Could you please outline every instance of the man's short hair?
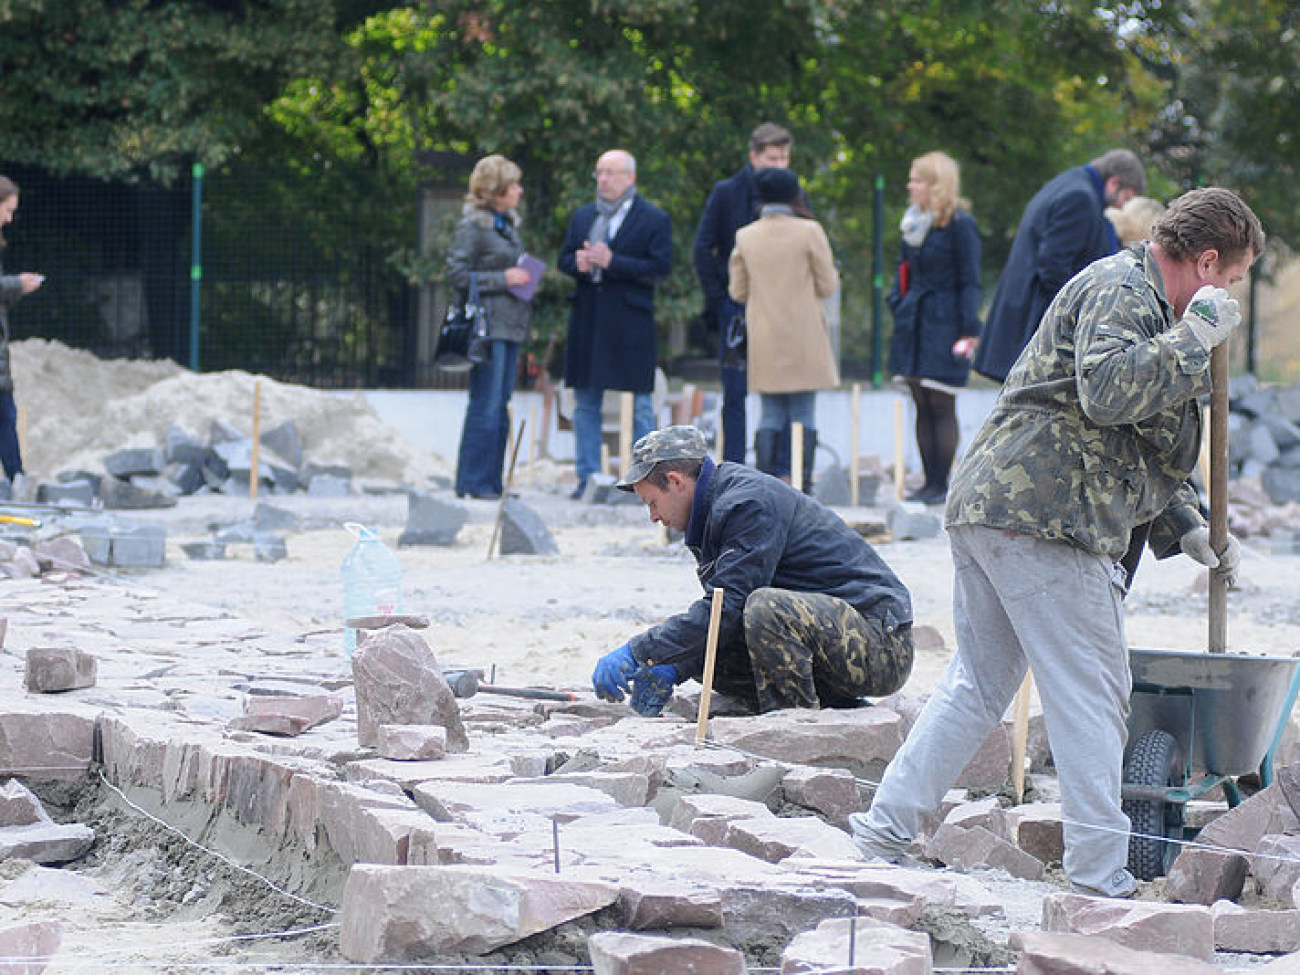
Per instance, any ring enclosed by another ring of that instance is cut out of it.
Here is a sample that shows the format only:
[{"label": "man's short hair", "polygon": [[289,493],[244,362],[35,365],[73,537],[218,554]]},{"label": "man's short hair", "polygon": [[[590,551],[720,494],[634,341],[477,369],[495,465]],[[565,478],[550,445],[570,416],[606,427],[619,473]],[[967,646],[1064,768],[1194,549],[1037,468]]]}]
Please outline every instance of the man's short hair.
[{"label": "man's short hair", "polygon": [[693,458],[664,461],[655,465],[641,481],[662,490],[666,490],[668,486],[668,480],[667,476],[669,472],[676,472],[691,480],[698,480],[703,464],[703,460]]},{"label": "man's short hair", "polygon": [[1104,182],[1112,177],[1118,177],[1122,188],[1129,188],[1140,194],[1145,193],[1146,179],[1144,165],[1132,151],[1125,149],[1114,149],[1091,161],[1090,165],[1098,172]]},{"label": "man's short hair", "polygon": [[1168,257],[1176,261],[1193,260],[1205,250],[1218,250],[1221,262],[1234,263],[1246,255],[1259,256],[1265,247],[1265,235],[1258,218],[1247,204],[1233,191],[1217,187],[1194,189],[1175,199],[1152,227],[1151,240],[1160,246]]},{"label": "man's short hair", "polygon": [[749,153],[758,154],[770,147],[791,148],[793,143],[793,137],[788,130],[771,122],[760,125],[754,129],[749,138]]}]

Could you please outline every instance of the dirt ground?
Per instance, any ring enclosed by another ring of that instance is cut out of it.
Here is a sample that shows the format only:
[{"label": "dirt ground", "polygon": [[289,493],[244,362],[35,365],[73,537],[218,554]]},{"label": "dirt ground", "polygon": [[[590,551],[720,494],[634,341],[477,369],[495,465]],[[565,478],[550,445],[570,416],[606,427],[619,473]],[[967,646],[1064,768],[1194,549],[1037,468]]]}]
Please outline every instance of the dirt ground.
[{"label": "dirt ground", "polygon": [[[163,569],[104,573],[106,582],[222,609],[303,638],[305,670],[347,673],[341,634],[341,562],[354,540],[342,525],[354,521],[374,527],[397,552],[403,567],[404,610],[430,617],[426,637],[441,661],[494,670],[497,682],[587,689],[596,657],[699,597],[691,556],[649,521],[640,505],[590,506],[567,500],[569,472],[542,464],[538,472],[520,471],[518,494],[544,517],[560,548],[558,556],[486,558],[498,507],[492,502],[464,502],[470,518],[451,547],[396,547],[408,510],[402,493],[366,494],[338,500],[272,495],[261,500],[298,515],[301,529],[285,532],[289,557],[277,563],[258,562],[250,547],[233,546],[222,562],[191,561],[179,549],[183,541],[208,537],[213,527],[250,518],[251,500],[215,495],[183,499],[177,507],[131,514],[167,524],[169,562]],[[92,823],[99,838],[90,857],[58,872],[16,863],[0,864],[0,920],[61,917],[65,948],[49,972],[120,971],[323,971],[340,961],[329,914],[275,892],[153,824],[101,786],[85,793],[48,796],[60,815]],[[1232,649],[1288,655],[1300,647],[1300,557],[1274,553],[1268,538],[1246,541],[1242,586],[1229,597],[1229,642]],[[1201,650],[1207,638],[1204,572],[1185,558],[1145,563],[1128,606],[1128,635],[1132,645]],[[947,646],[921,654],[904,693],[923,695],[941,674],[952,646],[951,563],[943,536],[923,541],[882,542],[877,547],[911,590],[917,622],[937,628]],[[1059,887],[988,878],[1008,905],[1008,918],[988,925],[990,936],[1002,941],[1015,927],[1038,927],[1040,898]],[[851,523],[883,524],[885,511],[878,507],[842,511]],[[278,930],[306,930],[290,939],[230,941]],[[1223,955],[1222,967],[1248,967],[1255,959]],[[37,894],[13,895],[17,882],[32,883]],[[545,960],[545,944],[525,956]]]}]

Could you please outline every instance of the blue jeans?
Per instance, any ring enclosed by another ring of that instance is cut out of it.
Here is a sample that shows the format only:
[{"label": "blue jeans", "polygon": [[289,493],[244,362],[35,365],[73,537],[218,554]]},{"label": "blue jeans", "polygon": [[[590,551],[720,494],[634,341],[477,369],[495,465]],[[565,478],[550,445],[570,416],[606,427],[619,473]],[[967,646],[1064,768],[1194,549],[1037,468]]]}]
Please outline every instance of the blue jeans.
[{"label": "blue jeans", "polygon": [[791,393],[760,393],[761,412],[759,430],[786,430],[795,422],[801,423],[806,431],[816,429],[815,412],[816,391]]},{"label": "blue jeans", "polygon": [[506,447],[510,433],[507,409],[514,387],[520,344],[512,341],[492,340],[489,359],[471,369],[469,395],[458,455],[455,490],[458,494],[475,495],[500,495],[503,490],[503,469]]},{"label": "blue jeans", "polygon": [[0,392],[0,459],[6,476],[11,479],[17,474],[23,471],[17,428],[17,409],[12,391]]},{"label": "blue jeans", "polygon": [[[579,484],[584,486],[591,474],[601,470],[602,412],[604,389],[596,387],[575,388],[575,408],[573,422],[575,445],[575,465]],[[655,420],[651,393],[634,393],[633,430],[634,442],[655,429]]]}]

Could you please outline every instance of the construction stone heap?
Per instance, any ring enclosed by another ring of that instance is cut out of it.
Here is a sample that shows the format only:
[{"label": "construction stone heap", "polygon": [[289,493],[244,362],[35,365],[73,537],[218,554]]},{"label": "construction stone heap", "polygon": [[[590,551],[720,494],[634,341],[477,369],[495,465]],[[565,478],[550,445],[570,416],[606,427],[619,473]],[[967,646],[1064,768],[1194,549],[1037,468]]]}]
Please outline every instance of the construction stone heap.
[{"label": "construction stone heap", "polygon": [[259,485],[268,492],[315,491],[328,497],[344,489],[359,490],[366,483],[422,485],[448,474],[447,464],[438,456],[413,448],[382,422],[360,392],[331,393],[238,372],[194,373],[169,360],[104,360],[53,341],[28,339],[11,346],[18,404],[24,415],[25,468],[48,489],[74,481],[88,481],[109,507],[139,507],[174,503],[174,497],[200,490],[248,493],[255,411],[259,417]]},{"label": "construction stone heap", "polygon": [[[337,632],[305,637],[69,573],[58,584],[34,579],[6,582],[7,621],[0,667],[0,766],[22,779],[0,790],[0,856],[23,857],[47,868],[75,860],[92,840],[83,823],[57,824],[34,798],[77,788],[134,806],[230,852],[267,883],[252,900],[286,905],[283,917],[264,907],[264,923],[326,924],[338,935],[319,961],[569,967],[590,964],[597,973],[669,972],[738,973],[757,966],[793,972],[927,973],[938,967],[1006,967],[1025,973],[1222,972],[1223,952],[1284,955],[1253,970],[1273,974],[1298,971],[1300,952],[1300,767],[1293,729],[1286,734],[1278,780],[1231,811],[1207,799],[1188,805],[1188,817],[1203,824],[1199,845],[1183,850],[1167,879],[1144,884],[1136,901],[1105,900],[1068,894],[1061,871],[1062,823],[1041,716],[1030,717],[1028,801],[1009,800],[1010,727],[992,733],[912,851],[923,861],[913,869],[863,862],[845,826],[909,731],[923,701],[898,695],[858,710],[790,711],[743,717],[716,695],[706,742],[697,740],[699,694],[679,694],[669,715],[650,720],[578,688],[542,691],[468,683],[427,644],[419,617],[356,620],[364,635],[350,664],[336,654]],[[0,956],[59,957],[59,918],[31,917],[0,932]],[[1011,890],[1037,892],[1032,921],[1012,916]]]}]

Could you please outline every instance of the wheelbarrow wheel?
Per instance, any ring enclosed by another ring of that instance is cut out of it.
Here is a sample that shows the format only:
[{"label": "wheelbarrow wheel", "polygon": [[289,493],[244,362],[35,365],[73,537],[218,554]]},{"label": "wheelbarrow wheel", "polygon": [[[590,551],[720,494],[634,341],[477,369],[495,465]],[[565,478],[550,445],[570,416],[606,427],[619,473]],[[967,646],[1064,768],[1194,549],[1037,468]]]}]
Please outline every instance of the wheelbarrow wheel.
[{"label": "wheelbarrow wheel", "polygon": [[[1185,808],[1181,803],[1150,799],[1131,799],[1123,802],[1123,809],[1131,821],[1128,861],[1129,871],[1140,880],[1149,881],[1166,874],[1180,850],[1179,843],[1167,842],[1172,839],[1182,840]],[[1179,744],[1172,734],[1160,730],[1151,730],[1142,735],[1131,749],[1124,773],[1124,783],[1159,789],[1182,785],[1184,773]]]}]

